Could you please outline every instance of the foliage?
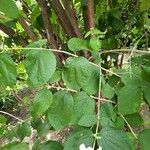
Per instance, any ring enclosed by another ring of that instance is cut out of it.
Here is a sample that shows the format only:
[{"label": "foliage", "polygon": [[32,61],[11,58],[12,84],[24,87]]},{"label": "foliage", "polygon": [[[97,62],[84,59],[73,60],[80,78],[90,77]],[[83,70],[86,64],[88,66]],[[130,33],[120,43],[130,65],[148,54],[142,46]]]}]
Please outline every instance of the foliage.
[{"label": "foliage", "polygon": [[[140,147],[143,150],[148,150],[149,146],[150,132],[150,128],[146,129],[147,122],[141,114],[143,104],[150,108],[150,55],[149,51],[150,39],[150,13],[148,0],[135,1],[127,0],[102,1],[96,0],[79,0],[69,1],[63,0],[59,1],[53,0],[23,0],[19,1],[11,0],[0,0],[0,30],[2,31],[0,39],[0,138],[7,138],[9,143],[1,146],[0,150],[11,150],[20,149],[27,150],[31,145],[29,144],[32,137],[33,131],[37,131],[37,135],[34,140],[32,150],[46,150],[50,149],[57,150],[78,150],[82,144],[86,147],[93,147],[94,150],[102,147],[103,150],[134,150]],[[60,131],[66,128],[71,129],[70,133],[65,138],[65,142],[56,141],[46,138],[50,130]],[[17,116],[13,110],[18,111],[25,108],[24,116]],[[15,102],[12,106],[7,108],[5,103],[8,98]],[[128,53],[128,61],[124,63],[124,58]],[[28,94],[24,94],[27,88]],[[138,132],[134,129],[138,127]],[[26,141],[27,136],[30,140]]]}]

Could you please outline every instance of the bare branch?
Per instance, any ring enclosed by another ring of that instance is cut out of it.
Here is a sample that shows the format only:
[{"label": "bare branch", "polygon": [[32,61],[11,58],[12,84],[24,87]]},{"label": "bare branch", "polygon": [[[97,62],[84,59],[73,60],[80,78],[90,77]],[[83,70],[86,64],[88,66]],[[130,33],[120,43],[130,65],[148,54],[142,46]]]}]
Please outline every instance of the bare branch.
[{"label": "bare branch", "polygon": [[32,31],[30,27],[27,23],[24,17],[20,17],[19,20],[19,22],[27,34],[31,39],[33,41],[37,41],[37,37],[36,36]]},{"label": "bare branch", "polygon": [[1,114],[4,114],[9,116],[21,122],[23,122],[25,121],[9,113],[4,111],[0,111]]},{"label": "bare branch", "polygon": [[0,24],[0,30],[2,31],[9,36],[14,39],[17,39],[18,43],[19,43],[24,47],[26,47],[28,45],[28,41],[21,36],[17,34],[14,30],[1,23]]},{"label": "bare branch", "polygon": [[64,0],[63,2],[64,6],[64,8],[59,1],[60,0],[51,0],[50,2],[58,18],[58,20],[60,24],[64,30],[65,33],[70,37],[81,37],[81,33],[80,32],[76,21],[74,17],[75,17],[73,13],[74,12],[70,13],[70,11],[71,9],[69,5],[67,4],[68,2]]},{"label": "bare branch", "polygon": [[[38,48],[7,48],[10,49],[20,49],[33,50],[46,50],[55,52],[59,53],[63,53],[74,57],[78,57],[78,55],[73,54],[66,51],[62,51],[57,49],[52,49]],[[101,68],[102,70],[107,72],[108,73],[112,74],[118,77],[120,77],[118,74],[110,70],[106,69],[102,67]],[[93,65],[94,66],[98,67],[99,69],[99,65],[98,65],[94,63],[89,61],[89,63]]]},{"label": "bare branch", "polygon": [[[60,38],[58,37],[53,33],[52,26],[51,22],[50,22],[47,10],[47,4],[46,0],[38,0],[39,5],[41,9],[42,17],[44,22],[44,26],[46,31],[48,43],[49,48],[51,48],[58,49],[59,47],[57,40],[58,39]],[[55,53],[55,55],[58,56],[56,57],[62,61],[59,63],[63,63],[62,62],[65,58],[63,54]]]},{"label": "bare branch", "polygon": [[75,33],[76,33],[77,37],[82,37],[82,35],[79,29],[79,25],[77,21],[76,12],[73,6],[73,4],[71,8],[70,3],[70,2],[66,0],[62,0],[63,5],[65,9],[66,14],[69,19],[71,24],[73,28]]},{"label": "bare branch", "polygon": [[112,0],[107,0],[107,2],[108,4],[107,3],[109,10],[112,6]]},{"label": "bare branch", "polygon": [[82,4],[83,17],[86,31],[89,31],[91,29],[89,28],[94,28],[95,26],[95,15],[94,4],[94,0],[88,0],[86,5]]},{"label": "bare branch", "polygon": [[42,17],[44,22],[44,26],[46,31],[47,37],[49,48],[58,48],[57,42],[55,38],[55,36],[53,32],[51,22],[50,22],[47,10],[47,4],[46,0],[37,0],[41,9]]}]

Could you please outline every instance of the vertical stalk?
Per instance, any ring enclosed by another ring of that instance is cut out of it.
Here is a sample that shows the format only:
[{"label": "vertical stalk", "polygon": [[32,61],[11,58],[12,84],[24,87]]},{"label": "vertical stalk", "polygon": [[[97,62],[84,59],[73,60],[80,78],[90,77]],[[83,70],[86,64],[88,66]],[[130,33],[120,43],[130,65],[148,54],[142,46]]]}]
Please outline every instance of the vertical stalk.
[{"label": "vertical stalk", "polygon": [[97,138],[100,124],[100,109],[101,99],[101,95],[102,81],[102,73],[101,62],[100,60],[99,67],[99,86],[98,95],[97,110],[97,119],[96,130],[94,136],[95,134],[95,137],[93,145],[93,150],[95,147]]}]

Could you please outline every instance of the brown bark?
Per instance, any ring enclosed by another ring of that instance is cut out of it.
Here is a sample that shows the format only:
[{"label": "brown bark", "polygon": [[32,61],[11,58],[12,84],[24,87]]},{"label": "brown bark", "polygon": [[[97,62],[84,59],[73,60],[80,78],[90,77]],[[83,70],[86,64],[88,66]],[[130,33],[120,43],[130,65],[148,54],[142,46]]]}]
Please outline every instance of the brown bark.
[{"label": "brown bark", "polygon": [[112,0],[108,0],[108,8],[110,9],[112,6]]},{"label": "brown bark", "polygon": [[82,37],[82,35],[79,28],[79,24],[78,24],[75,10],[72,3],[72,7],[71,8],[70,3],[68,0],[62,0],[63,6],[64,4],[65,12],[70,21],[72,27],[73,27],[75,34],[76,32],[77,37]]},{"label": "brown bark", "polygon": [[85,26],[85,30],[88,31],[91,29],[89,28],[94,28],[95,26],[95,15],[94,4],[94,0],[88,0],[86,5],[84,5],[82,6],[83,16]]},{"label": "brown bark", "polygon": [[9,36],[14,39],[17,39],[18,43],[20,43],[20,45],[23,45],[21,46],[26,47],[28,45],[28,41],[21,36],[19,35],[12,29],[3,24],[0,23],[0,30],[2,31]]},{"label": "brown bark", "polygon": [[70,3],[65,0],[62,1],[62,2],[64,6],[64,9],[63,7],[59,1],[60,0],[51,0],[50,2],[55,12],[58,17],[59,22],[62,27],[63,28],[65,33],[70,37],[81,37],[81,33],[80,33],[78,25],[74,14],[73,13],[73,12],[69,4]]},{"label": "brown bark", "polygon": [[33,32],[30,27],[27,23],[25,19],[26,18],[20,17],[19,20],[19,22],[25,31],[32,41],[37,41],[38,38],[36,36]]},{"label": "brown bark", "polygon": [[47,36],[48,44],[50,48],[54,48],[57,49],[58,47],[57,42],[55,38],[55,36],[52,30],[52,26],[50,21],[49,18],[47,10],[47,5],[46,0],[38,0],[39,6],[40,6],[43,20],[45,29]]},{"label": "brown bark", "polygon": [[[47,10],[47,4],[46,0],[37,0],[41,9],[42,17],[43,18],[44,26],[46,32],[48,44],[49,48],[58,49],[59,49],[59,46],[57,40],[58,39],[56,35],[53,33],[52,26],[51,22],[50,22]],[[57,53],[55,51],[55,54],[58,60],[59,58],[60,62],[61,63],[62,63],[64,59],[65,59],[63,54]]]}]

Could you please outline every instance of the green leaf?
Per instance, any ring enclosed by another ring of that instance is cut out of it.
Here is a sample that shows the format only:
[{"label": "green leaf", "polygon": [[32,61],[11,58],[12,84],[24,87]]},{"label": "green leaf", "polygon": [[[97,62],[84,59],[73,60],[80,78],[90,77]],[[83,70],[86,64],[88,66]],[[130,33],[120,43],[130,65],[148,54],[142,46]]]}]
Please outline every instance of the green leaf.
[{"label": "green leaf", "polygon": [[11,141],[12,141],[14,137],[17,138],[18,138],[17,131],[17,126],[15,126],[15,127],[9,130],[6,130],[6,131],[5,135],[8,140]]},{"label": "green leaf", "polygon": [[100,51],[101,47],[101,45],[102,45],[100,40],[98,39],[100,38],[91,38],[90,41],[90,46],[92,49],[92,50],[96,51]]},{"label": "green leaf", "polygon": [[86,38],[90,35],[94,36],[97,35],[95,36],[99,35],[97,36],[104,34],[104,32],[99,31],[101,30],[96,29],[92,29],[94,28],[90,29],[90,31],[89,31],[85,34],[84,38]]},{"label": "green leaf", "polygon": [[[17,7],[13,0],[0,0],[0,13],[3,12],[1,13],[8,17],[14,19],[18,18],[19,16],[19,12]],[[1,17],[0,19],[1,21]]]},{"label": "green leaf", "polygon": [[91,147],[93,143],[93,138],[92,131],[88,129],[80,128],[76,130],[71,133],[68,137],[64,145],[64,150],[79,150],[79,146],[82,144],[83,144],[87,147]]},{"label": "green leaf", "polygon": [[119,113],[123,114],[124,115],[132,114],[138,112],[140,107],[141,102],[142,94],[141,90],[139,88],[129,87],[124,86],[118,93],[118,109]]},{"label": "green leaf", "polygon": [[65,85],[69,88],[77,90],[80,89],[80,88],[85,86],[89,80],[91,76],[91,71],[90,69],[91,65],[87,59],[83,57],[81,57],[73,58],[71,57],[66,60],[66,62],[65,67],[62,74],[62,78],[65,83]]},{"label": "green leaf", "polygon": [[59,81],[60,79],[61,81],[62,71],[58,70],[56,70],[54,74],[52,76],[49,81],[50,81],[51,84]]},{"label": "green leaf", "polygon": [[144,96],[149,106],[150,106],[150,85],[145,84],[142,86],[142,90],[144,94]]},{"label": "green leaf", "polygon": [[100,132],[100,137],[101,137],[98,141],[98,145],[102,147],[103,150],[134,150],[133,148],[133,144],[132,146],[131,142],[126,134],[126,133],[123,132],[114,128],[108,127],[104,127],[106,128],[102,128],[102,130]]},{"label": "green leaf", "polygon": [[[72,120],[73,123],[79,123],[80,119],[88,115],[94,115],[95,113],[95,103],[93,99],[88,96],[85,92],[77,92],[74,96],[74,111],[73,115],[74,113]],[[84,126],[87,125],[88,127],[89,123],[87,120],[87,124],[85,123],[84,122]]]},{"label": "green leaf", "polygon": [[40,145],[40,148],[36,150],[63,150],[63,146],[59,143],[55,141],[48,141]]},{"label": "green leaf", "polygon": [[123,129],[125,124],[125,123],[122,117],[118,116],[117,115],[115,122],[115,127],[119,129]]},{"label": "green leaf", "polygon": [[31,105],[30,109],[32,117],[36,118],[43,114],[51,105],[53,100],[53,96],[51,92],[47,89],[42,89],[42,90],[38,92],[34,99],[33,103]]},{"label": "green leaf", "polygon": [[42,150],[40,148],[41,144],[40,139],[37,139],[34,143],[33,147],[32,145],[32,150]]},{"label": "green leaf", "polygon": [[88,81],[86,83],[82,88],[87,94],[91,95],[95,94],[98,90],[98,86],[99,87],[97,83],[99,82],[99,69],[97,67],[93,66],[90,66],[92,67],[88,69],[92,71],[90,72],[92,72],[90,77]]},{"label": "green leaf", "polygon": [[16,68],[15,64],[12,58],[8,55],[4,53],[1,53],[0,56],[0,68],[1,66],[0,71],[0,84],[7,86],[12,86],[16,84],[16,79],[17,75]]},{"label": "green leaf", "polygon": [[56,69],[56,59],[53,53],[49,51],[45,50],[32,50],[28,52],[26,56],[27,57],[25,61],[25,65],[27,72],[28,76],[28,80],[27,80],[30,87],[37,87],[42,85],[46,83],[54,73]]},{"label": "green leaf", "polygon": [[13,143],[10,143],[0,148],[0,150],[29,150],[29,146],[25,143],[15,142],[11,142]]},{"label": "green leaf", "polygon": [[133,73],[131,77],[129,74],[124,74],[121,79],[125,86],[132,86],[136,88],[141,87],[141,83],[143,81],[139,79],[138,75],[134,74]]},{"label": "green leaf", "polygon": [[34,4],[32,8],[31,17],[32,24],[33,23],[35,23],[37,18],[39,17],[40,13],[40,9],[38,4]]},{"label": "green leaf", "polygon": [[103,84],[102,89],[102,93],[105,97],[110,99],[113,98],[113,97],[115,93],[113,88],[107,83],[105,84]]},{"label": "green leaf", "polygon": [[95,115],[85,115],[81,117],[78,122],[78,125],[86,127],[90,127],[95,125],[97,121],[97,116]]},{"label": "green leaf", "polygon": [[21,141],[26,137],[29,137],[31,134],[31,128],[28,124],[24,122],[24,123],[18,125],[17,132],[17,134]]},{"label": "green leaf", "polygon": [[73,110],[74,102],[73,97],[68,93],[64,91],[59,91],[54,94],[54,98],[53,98],[54,100],[51,106],[48,111],[48,118],[51,125],[57,130],[62,128],[69,124],[71,120],[73,114]]},{"label": "green leaf", "polygon": [[5,125],[7,120],[4,116],[0,114],[0,126],[3,125]]},{"label": "green leaf", "polygon": [[6,129],[4,125],[2,126],[0,123],[0,138],[4,136],[7,129]]},{"label": "green leaf", "polygon": [[112,121],[115,121],[116,116],[113,109],[113,105],[109,103],[102,103],[100,107],[100,114],[101,118],[100,116],[100,122],[101,126],[110,126],[114,127],[114,122]]},{"label": "green leaf", "polygon": [[36,120],[33,120],[32,124],[31,124],[34,129],[36,129],[39,136],[42,136],[48,133],[50,128],[50,126],[48,120],[44,121],[44,122],[40,119]]},{"label": "green leaf", "polygon": [[142,68],[142,74],[141,75],[143,80],[149,83],[150,83],[150,67],[146,67]]},{"label": "green leaf", "polygon": [[150,7],[150,5],[149,0],[141,0],[140,3],[140,9],[141,11],[145,11],[149,9]]},{"label": "green leaf", "polygon": [[27,48],[42,48],[43,45],[44,47],[47,43],[47,40],[45,39],[41,39],[28,45]]},{"label": "green leaf", "polygon": [[86,49],[88,49],[88,42],[85,40],[78,38],[71,38],[68,42],[68,48],[72,51],[78,51]]},{"label": "green leaf", "polygon": [[138,136],[138,139],[140,144],[142,148],[142,150],[149,150],[150,146],[150,129],[145,129],[141,132],[140,133]]},{"label": "green leaf", "polygon": [[135,114],[126,115],[125,117],[127,121],[131,126],[135,126],[142,125],[143,124],[143,120],[139,113],[133,113]]}]

